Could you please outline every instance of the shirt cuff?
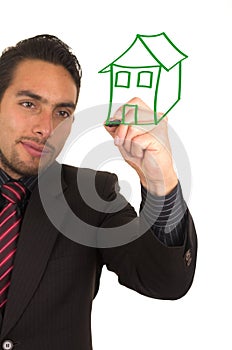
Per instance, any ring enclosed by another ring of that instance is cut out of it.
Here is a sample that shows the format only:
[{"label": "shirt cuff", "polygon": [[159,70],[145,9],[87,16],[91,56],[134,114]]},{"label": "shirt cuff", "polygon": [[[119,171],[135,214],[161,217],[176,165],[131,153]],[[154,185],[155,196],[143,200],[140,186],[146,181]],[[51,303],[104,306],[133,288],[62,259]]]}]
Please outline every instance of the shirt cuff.
[{"label": "shirt cuff", "polygon": [[140,213],[143,217],[149,224],[156,237],[157,237],[164,243],[169,246],[177,245],[181,245],[183,243],[184,237],[185,215],[187,207],[185,202],[183,198],[181,187],[179,181],[177,185],[167,196],[156,196],[149,193],[141,184],[141,191],[142,199],[140,209]]}]

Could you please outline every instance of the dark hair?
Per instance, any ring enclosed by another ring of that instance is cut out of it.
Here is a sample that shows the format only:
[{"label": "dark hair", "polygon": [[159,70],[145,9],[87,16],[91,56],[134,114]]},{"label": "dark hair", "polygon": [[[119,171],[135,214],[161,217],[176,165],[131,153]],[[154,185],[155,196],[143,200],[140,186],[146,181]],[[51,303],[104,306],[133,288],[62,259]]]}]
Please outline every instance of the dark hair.
[{"label": "dark hair", "polygon": [[38,59],[62,66],[69,71],[77,87],[77,96],[79,91],[81,78],[81,67],[75,55],[71,51],[70,47],[55,36],[44,34],[45,35],[40,35],[23,40],[19,42],[14,46],[5,49],[0,57],[0,101],[11,82],[16,68],[19,63],[27,59]]}]

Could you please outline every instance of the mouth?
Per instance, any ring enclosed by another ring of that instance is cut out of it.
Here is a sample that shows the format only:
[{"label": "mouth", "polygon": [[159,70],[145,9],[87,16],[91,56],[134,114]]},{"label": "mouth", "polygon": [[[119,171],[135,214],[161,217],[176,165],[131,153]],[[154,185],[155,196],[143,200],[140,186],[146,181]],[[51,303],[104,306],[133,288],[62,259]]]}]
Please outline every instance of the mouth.
[{"label": "mouth", "polygon": [[43,156],[45,156],[50,153],[51,153],[51,149],[50,151],[46,146],[37,144],[37,143],[30,141],[21,141],[21,143],[24,148],[31,156],[39,158]]}]

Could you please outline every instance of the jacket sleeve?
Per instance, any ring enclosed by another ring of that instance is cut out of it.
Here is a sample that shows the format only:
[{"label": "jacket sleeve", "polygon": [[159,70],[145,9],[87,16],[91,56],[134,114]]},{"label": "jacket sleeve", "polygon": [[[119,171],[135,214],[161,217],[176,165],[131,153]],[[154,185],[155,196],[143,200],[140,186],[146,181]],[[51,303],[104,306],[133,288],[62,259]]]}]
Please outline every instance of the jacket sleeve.
[{"label": "jacket sleeve", "polygon": [[[191,286],[194,276],[196,264],[197,248],[197,239],[194,224],[190,213],[187,207],[181,227],[184,239],[183,245],[177,246],[168,246],[162,243],[154,234],[154,230],[141,214],[138,218],[134,209],[119,192],[119,188],[116,175],[107,173],[104,189],[101,195],[107,203],[105,211],[102,215],[100,230],[105,229],[104,233],[103,240],[99,239],[99,246],[98,250],[102,264],[105,264],[109,270],[117,274],[119,283],[139,293],[153,298],[175,300],[185,295]],[[107,230],[108,229],[109,238],[106,243]]]}]

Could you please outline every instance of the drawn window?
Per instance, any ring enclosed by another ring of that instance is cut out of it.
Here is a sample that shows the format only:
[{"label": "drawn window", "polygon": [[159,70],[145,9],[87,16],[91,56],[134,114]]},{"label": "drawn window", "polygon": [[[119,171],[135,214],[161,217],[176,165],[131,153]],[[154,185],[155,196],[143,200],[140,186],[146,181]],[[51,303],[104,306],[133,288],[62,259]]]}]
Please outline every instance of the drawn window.
[{"label": "drawn window", "polygon": [[154,72],[146,71],[142,71],[138,73],[137,86],[138,87],[143,87],[150,88],[152,87],[153,73]]},{"label": "drawn window", "polygon": [[115,88],[116,87],[120,87],[129,88],[130,86],[130,81],[131,73],[127,71],[120,71],[116,72]]}]

